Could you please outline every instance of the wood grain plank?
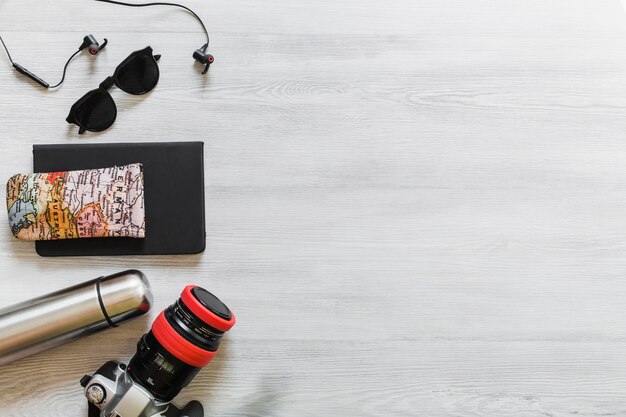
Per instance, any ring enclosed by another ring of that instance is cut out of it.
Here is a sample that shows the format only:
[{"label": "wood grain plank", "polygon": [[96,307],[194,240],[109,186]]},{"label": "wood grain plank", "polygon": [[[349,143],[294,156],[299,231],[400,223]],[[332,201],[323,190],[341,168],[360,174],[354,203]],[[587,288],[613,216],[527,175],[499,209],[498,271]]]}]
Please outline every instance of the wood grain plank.
[{"label": "wood grain plank", "polygon": [[[196,23],[182,11],[121,9],[88,1],[0,1],[0,31],[17,61],[48,80],[56,79],[66,57],[86,33],[109,38],[111,44],[95,58],[82,56],[71,64],[66,84],[57,91],[43,92],[13,73],[8,65],[0,73],[0,179],[32,169],[32,144],[205,140],[208,250],[201,255],[154,257],[38,258],[31,243],[15,241],[0,215],[0,302],[2,306],[129,267],[144,270],[155,288],[155,307],[147,316],[133,322],[0,368],[0,417],[49,417],[86,415],[86,405],[77,381],[108,359],[129,360],[138,338],[189,281],[205,286],[225,300],[237,314],[238,324],[228,335],[216,360],[180,395],[179,402],[199,398],[212,416],[490,416],[497,417],[626,415],[626,370],[624,366],[626,271],[626,179],[624,175],[626,95],[626,19],[618,0],[517,1],[395,0],[379,3],[358,0],[189,2],[208,22],[216,63],[204,78],[189,55],[204,41]],[[127,54],[149,44],[162,56],[160,85],[146,97],[134,97],[112,89],[120,112],[109,132],[80,136],[63,121],[72,103],[103,80]]]}]

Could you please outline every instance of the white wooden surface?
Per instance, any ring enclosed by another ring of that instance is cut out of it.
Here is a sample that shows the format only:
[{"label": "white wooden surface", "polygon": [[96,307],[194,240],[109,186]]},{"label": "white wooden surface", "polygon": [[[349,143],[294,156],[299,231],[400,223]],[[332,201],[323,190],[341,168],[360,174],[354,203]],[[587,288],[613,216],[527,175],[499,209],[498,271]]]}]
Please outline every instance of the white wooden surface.
[{"label": "white wooden surface", "polygon": [[[208,249],[198,256],[45,259],[35,255],[32,244],[13,240],[4,217],[0,217],[0,305],[7,305],[103,274],[136,267],[147,273],[156,293],[156,305],[150,317],[0,368],[0,417],[75,417],[87,414],[78,379],[109,359],[127,360],[152,319],[191,281],[206,286],[226,301],[240,320],[225,340],[216,360],[180,395],[179,400],[201,399],[209,416],[516,416],[626,416],[626,19],[619,0],[395,0],[187,1],[209,25],[216,63],[203,78],[190,53],[204,42],[196,22],[183,12],[166,9],[128,9],[82,0],[0,0],[0,29],[16,60],[50,82],[55,80],[65,59],[88,32],[111,43],[97,58],[82,56],[71,65],[65,86],[46,93],[14,73],[0,55],[0,180],[32,168],[32,144],[137,141],[205,140]],[[148,97],[138,98],[113,90],[120,111],[115,126],[104,134],[79,136],[64,120],[72,102],[103,80],[126,55],[149,44],[162,55],[160,84]]]}]

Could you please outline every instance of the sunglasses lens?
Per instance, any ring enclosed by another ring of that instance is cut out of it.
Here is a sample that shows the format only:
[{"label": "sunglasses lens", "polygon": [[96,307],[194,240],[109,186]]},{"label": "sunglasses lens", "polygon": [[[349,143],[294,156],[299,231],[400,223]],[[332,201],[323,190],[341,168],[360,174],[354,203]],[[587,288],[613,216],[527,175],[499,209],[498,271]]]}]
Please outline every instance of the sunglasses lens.
[{"label": "sunglasses lens", "polygon": [[116,70],[116,85],[121,89],[129,94],[138,95],[146,93],[153,89],[156,85],[159,79],[159,69],[156,61],[152,54],[152,48],[147,48],[136,53]]},{"label": "sunglasses lens", "polygon": [[108,92],[100,88],[89,92],[74,105],[71,116],[78,125],[86,130],[96,132],[102,131],[110,127],[115,120],[117,113],[117,108],[112,98]]}]

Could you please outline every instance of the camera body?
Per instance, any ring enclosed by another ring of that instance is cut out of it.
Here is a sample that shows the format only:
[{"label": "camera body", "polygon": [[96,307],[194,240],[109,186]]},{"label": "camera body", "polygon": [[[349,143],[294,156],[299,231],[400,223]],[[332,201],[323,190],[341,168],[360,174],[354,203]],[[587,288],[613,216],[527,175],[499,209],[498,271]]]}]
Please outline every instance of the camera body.
[{"label": "camera body", "polygon": [[87,375],[81,379],[81,384],[84,388],[84,392],[89,402],[89,417],[205,417],[202,405],[196,401],[191,401],[182,410],[170,403],[158,400],[147,390],[135,382],[128,373],[126,365],[115,361],[108,361],[103,365],[91,376]]},{"label": "camera body", "polygon": [[183,291],[179,299],[159,314],[149,331],[140,338],[136,352],[127,365],[114,361],[105,362],[93,375],[85,375],[80,381],[89,402],[89,417],[204,417],[203,407],[198,401],[191,401],[181,409],[170,403],[181,390],[188,385],[201,369],[213,359],[224,335],[235,323],[235,315],[219,299],[205,289],[190,284]]}]

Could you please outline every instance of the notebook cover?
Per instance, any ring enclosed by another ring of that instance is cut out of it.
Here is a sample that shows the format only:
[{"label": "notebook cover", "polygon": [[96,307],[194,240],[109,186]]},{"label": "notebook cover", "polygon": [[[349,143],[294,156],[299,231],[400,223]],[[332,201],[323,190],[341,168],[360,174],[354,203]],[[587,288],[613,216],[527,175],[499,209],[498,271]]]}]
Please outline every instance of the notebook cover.
[{"label": "notebook cover", "polygon": [[205,251],[205,219],[203,142],[177,142],[173,143],[130,143],[33,145],[34,172],[46,172],[103,168],[115,165],[125,165],[137,162],[143,163],[146,231],[145,239],[125,238],[87,238],[36,242],[36,252],[42,256],[89,256],[190,254]]}]

